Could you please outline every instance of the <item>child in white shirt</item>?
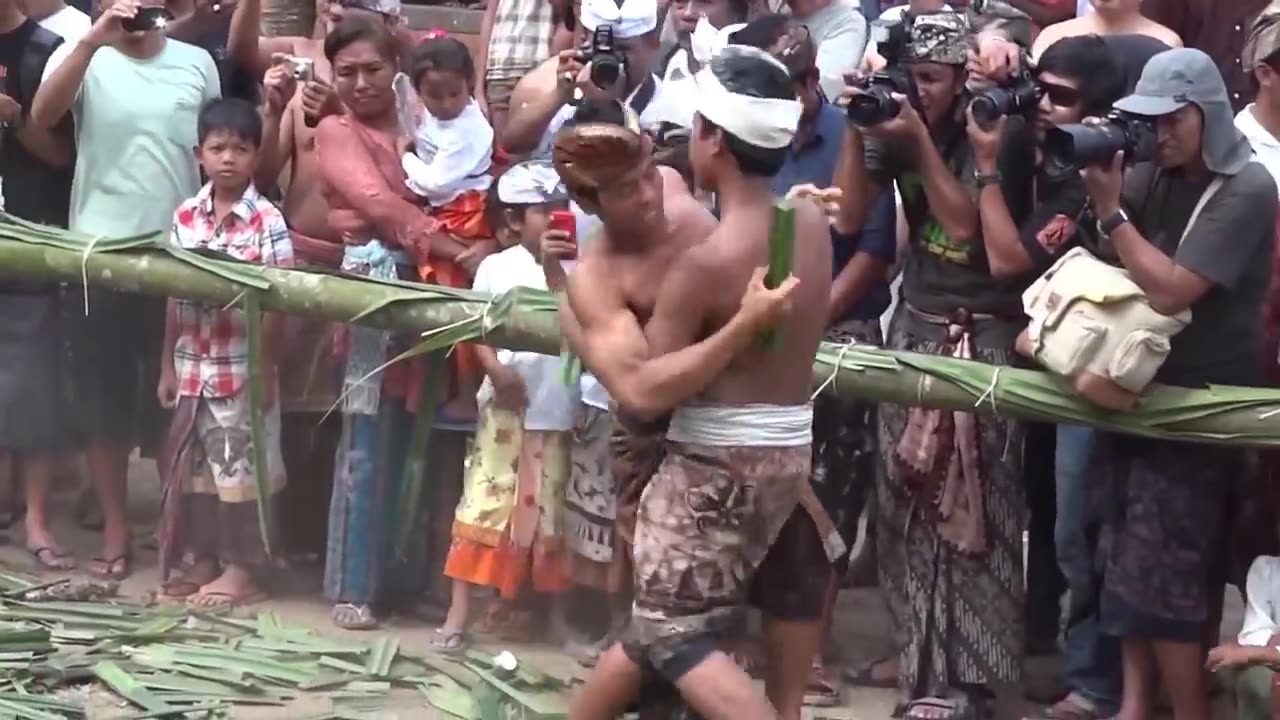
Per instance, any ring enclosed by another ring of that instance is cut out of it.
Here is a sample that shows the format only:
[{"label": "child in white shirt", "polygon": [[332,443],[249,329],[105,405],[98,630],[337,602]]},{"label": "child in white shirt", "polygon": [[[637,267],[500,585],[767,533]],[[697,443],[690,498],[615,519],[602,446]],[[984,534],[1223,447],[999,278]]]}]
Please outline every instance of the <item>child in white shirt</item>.
[{"label": "child in white shirt", "polygon": [[[565,486],[570,474],[573,432],[580,402],[578,387],[566,384],[560,357],[476,346],[486,378],[477,395],[479,415],[475,441],[453,527],[453,538],[444,573],[454,580],[450,611],[432,644],[441,651],[457,651],[466,647],[472,585],[496,587],[504,599],[514,599],[526,584],[538,592],[552,594],[553,628],[563,633],[567,628],[559,595],[571,587],[565,565]],[[510,169],[498,179],[497,195],[503,227],[497,236],[508,248],[481,261],[472,289],[498,295],[517,287],[548,289],[540,261],[539,242],[553,211],[568,208],[568,196],[554,169],[547,162],[525,162]]]},{"label": "child in white shirt", "polygon": [[[443,230],[467,243],[494,237],[485,217],[486,194],[491,184],[490,167],[493,150],[493,130],[474,99],[474,63],[465,45],[452,37],[433,37],[420,44],[414,53],[410,76],[426,111],[412,141],[412,147],[406,147],[402,160],[407,186],[429,204],[431,215],[439,221]],[[462,278],[431,277],[432,271],[421,267],[423,279],[450,286],[459,286]]]}]

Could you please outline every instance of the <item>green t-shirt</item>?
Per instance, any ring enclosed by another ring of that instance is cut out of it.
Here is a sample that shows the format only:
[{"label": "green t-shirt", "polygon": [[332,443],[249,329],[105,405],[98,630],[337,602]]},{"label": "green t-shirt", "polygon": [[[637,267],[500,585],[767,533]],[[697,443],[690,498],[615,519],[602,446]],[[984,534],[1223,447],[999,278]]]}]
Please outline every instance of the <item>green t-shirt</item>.
[{"label": "green t-shirt", "polygon": [[105,237],[120,237],[168,229],[176,206],[197,193],[201,186],[199,170],[193,150],[197,143],[197,117],[204,103],[221,95],[217,68],[207,51],[169,38],[160,53],[147,60],[133,59],[108,46],[97,51],[90,63],[73,107],[78,152],[71,198],[70,228]]}]

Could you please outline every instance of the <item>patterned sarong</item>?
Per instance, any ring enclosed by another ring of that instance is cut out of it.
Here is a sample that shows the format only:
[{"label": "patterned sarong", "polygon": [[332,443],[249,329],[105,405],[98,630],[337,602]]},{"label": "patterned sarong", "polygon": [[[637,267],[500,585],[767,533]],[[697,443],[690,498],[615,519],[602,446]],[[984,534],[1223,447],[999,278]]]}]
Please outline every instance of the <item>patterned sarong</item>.
[{"label": "patterned sarong", "polygon": [[565,497],[568,545],[571,552],[571,574],[576,584],[613,592],[618,590],[621,579],[615,571],[619,566],[615,562],[616,510],[618,490],[613,478],[610,457],[611,417],[608,411],[581,404],[579,422],[574,434],[571,452],[572,467]]}]

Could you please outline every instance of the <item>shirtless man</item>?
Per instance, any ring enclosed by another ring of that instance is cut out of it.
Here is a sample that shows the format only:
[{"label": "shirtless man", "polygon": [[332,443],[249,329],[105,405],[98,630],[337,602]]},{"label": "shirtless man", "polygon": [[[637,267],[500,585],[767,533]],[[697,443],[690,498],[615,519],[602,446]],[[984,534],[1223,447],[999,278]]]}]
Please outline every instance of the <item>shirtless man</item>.
[{"label": "shirtless man", "polygon": [[1178,34],[1171,29],[1144,16],[1141,10],[1142,0],[1094,0],[1092,13],[1046,27],[1036,39],[1032,51],[1032,57],[1037,58],[1050,46],[1062,38],[1084,35],[1144,35],[1159,41],[1170,47],[1182,47],[1182,41]]},{"label": "shirtless man", "polygon": [[[702,403],[677,406],[667,436],[667,454],[642,499],[635,535],[636,601],[626,641],[607,651],[570,711],[573,718],[609,718],[621,714],[651,671],[675,685],[694,710],[710,720],[778,717],[777,712],[722,649],[727,635],[740,626],[749,580],[808,485],[812,413],[808,400],[813,356],[823,330],[830,282],[829,231],[819,208],[806,203],[797,208],[795,274],[800,281],[785,312],[785,340],[776,351],[752,347],[755,338],[730,342],[749,306],[723,290],[758,283],[751,271],[768,259],[768,236],[774,199],[768,185],[790,146],[801,111],[785,68],[765,53],[753,49],[731,48],[699,73],[699,114],[693,135],[691,156],[699,182],[719,195],[722,224],[675,262],[656,266],[664,275],[651,318],[643,330],[621,294],[628,277],[617,269],[628,248],[604,212],[607,240],[595,243],[568,281],[570,342],[609,390],[622,411],[653,418],[700,392]],[[575,138],[557,136],[555,159],[570,186],[602,165],[597,156],[587,168],[564,150],[574,139],[587,148],[600,148],[599,137]],[[599,194],[604,204],[643,194],[640,182]],[[663,238],[641,229],[630,241],[631,251]],[[737,353],[704,352],[708,345],[734,342]],[[703,360],[676,373],[676,359],[690,360],[693,352]],[[653,228],[656,222],[640,218],[629,227]],[[658,285],[648,273],[634,276],[636,282]],[[808,657],[799,661],[807,675]]]}]

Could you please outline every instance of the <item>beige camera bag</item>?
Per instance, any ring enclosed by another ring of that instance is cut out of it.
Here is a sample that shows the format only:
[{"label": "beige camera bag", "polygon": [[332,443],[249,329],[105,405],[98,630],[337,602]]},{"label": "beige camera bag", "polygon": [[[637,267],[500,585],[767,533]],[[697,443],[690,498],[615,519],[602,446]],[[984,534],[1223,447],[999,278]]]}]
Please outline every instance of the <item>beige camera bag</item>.
[{"label": "beige camera bag", "polygon": [[[1053,372],[1068,378],[1074,391],[1095,405],[1115,410],[1129,410],[1170,353],[1170,339],[1192,321],[1189,309],[1170,317],[1154,311],[1143,291],[1124,269],[1102,262],[1081,246],[1071,249],[1023,293],[1023,305],[1030,322],[1017,341],[1017,350]],[[1179,242],[1185,239],[1207,202],[1223,184],[1224,178],[1217,175],[1200,198]]]}]

